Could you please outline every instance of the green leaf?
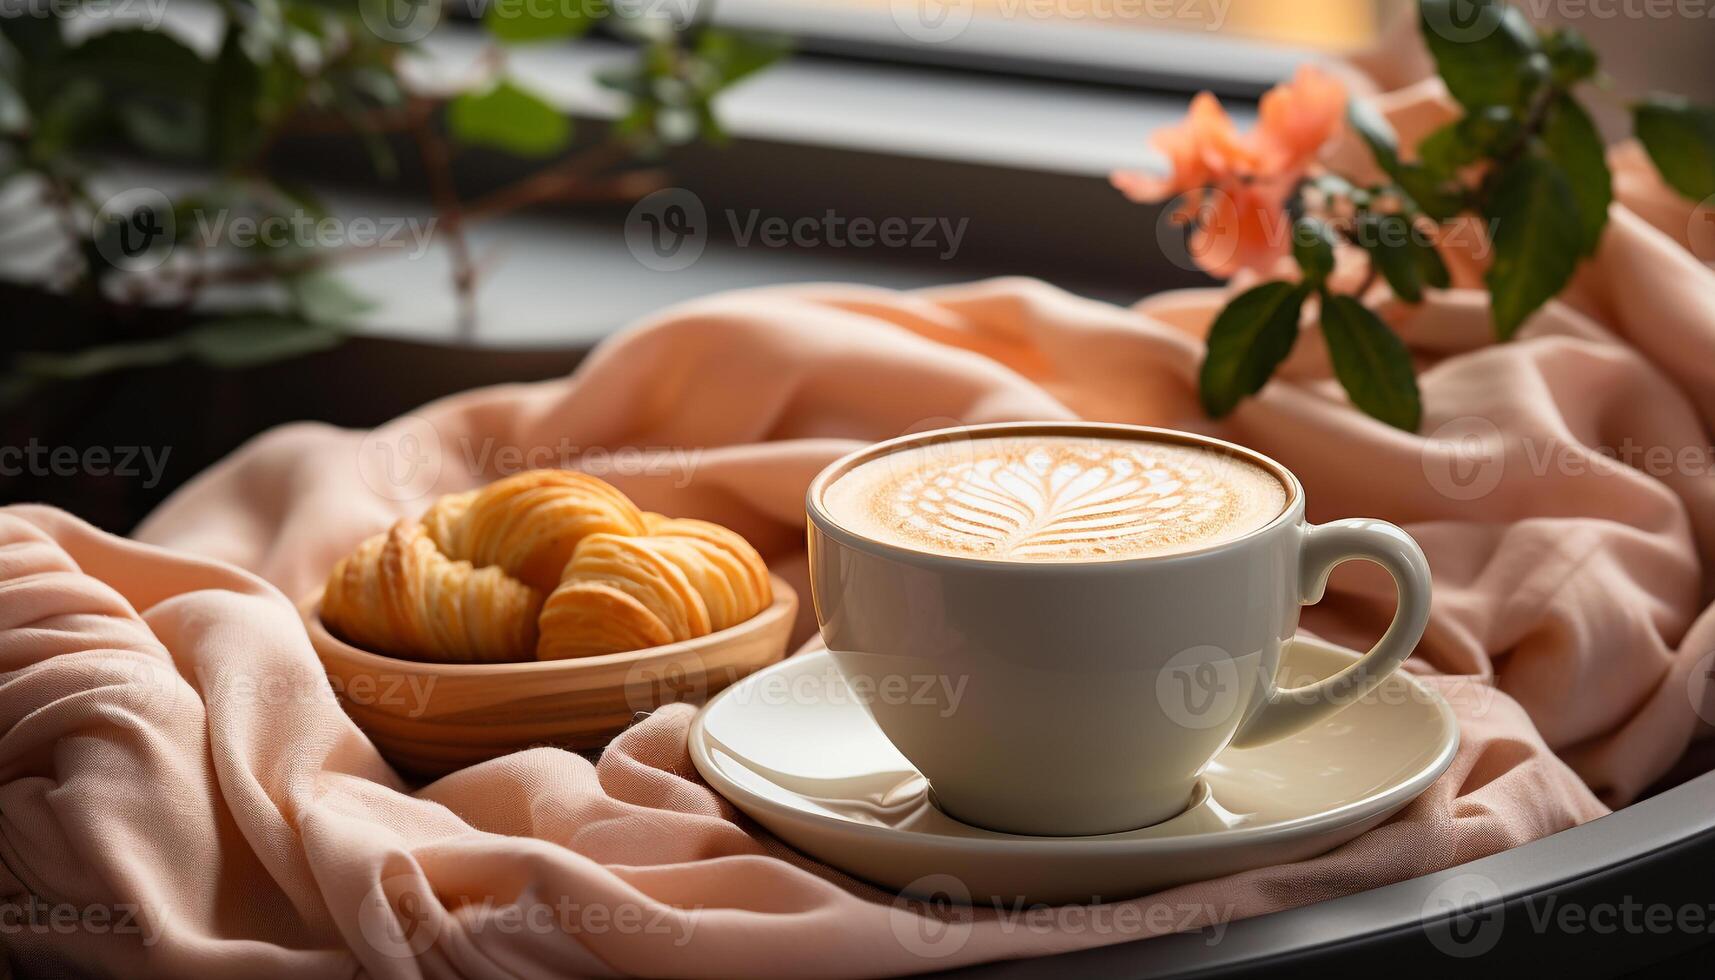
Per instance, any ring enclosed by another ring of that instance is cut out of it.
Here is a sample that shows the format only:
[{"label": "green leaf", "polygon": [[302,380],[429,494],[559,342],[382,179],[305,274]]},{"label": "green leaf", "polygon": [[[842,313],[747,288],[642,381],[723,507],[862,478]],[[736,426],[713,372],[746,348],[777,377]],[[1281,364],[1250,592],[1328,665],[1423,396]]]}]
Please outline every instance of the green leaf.
[{"label": "green leaf", "polygon": [[97,34],[69,51],[60,67],[66,72],[99,80],[116,97],[124,98],[142,92],[174,95],[185,98],[200,98],[208,89],[211,67],[191,48],[166,32],[126,28]]},{"label": "green leaf", "polygon": [[317,221],[329,214],[327,204],[314,189],[297,181],[274,178],[272,187],[284,201]]},{"label": "green leaf", "polygon": [[129,140],[146,153],[173,160],[203,162],[206,150],[207,117],[199,108],[186,104],[168,107],[142,100],[135,100],[116,106],[117,121]]},{"label": "green leaf", "polygon": [[694,49],[696,57],[713,68],[717,81],[707,94],[730,85],[778,60],[789,50],[789,44],[782,38],[766,35],[712,29],[701,32]]},{"label": "green leaf", "polygon": [[311,87],[320,84],[321,78],[313,79],[305,75],[290,52],[283,49],[276,49],[256,63],[258,90],[256,100],[256,117],[259,137],[265,137],[266,131],[290,116],[306,101]]},{"label": "green leaf", "polygon": [[1397,136],[1390,123],[1370,101],[1362,98],[1349,99],[1348,116],[1349,123],[1369,147],[1379,167],[1390,175],[1398,173],[1400,165]]},{"label": "green leaf", "polygon": [[13,135],[23,132],[29,125],[29,112],[26,104],[12,83],[7,79],[0,77],[0,135]]},{"label": "green leaf", "polygon": [[590,4],[565,2],[533,2],[529,0],[490,0],[483,18],[484,26],[493,37],[504,43],[517,44],[569,39],[581,36],[587,32],[594,20]]},{"label": "green leaf", "polygon": [[[31,62],[47,63],[59,57],[66,48],[62,18],[28,15],[21,16],[0,16],[0,35],[16,52],[29,52]],[[19,6],[20,13],[28,9]]]},{"label": "green leaf", "polygon": [[15,370],[22,375],[49,380],[71,380],[123,369],[171,363],[184,355],[184,348],[177,337],[162,340],[142,341],[99,345],[72,352],[23,352],[16,357]]},{"label": "green leaf", "polygon": [[1505,106],[1490,106],[1474,110],[1434,131],[1419,144],[1418,155],[1426,167],[1439,176],[1450,178],[1456,176],[1458,171],[1486,156],[1498,155],[1519,138],[1523,124],[1514,108]]},{"label": "green leaf", "polygon": [[1451,175],[1474,162],[1479,156],[1479,149],[1465,137],[1461,130],[1463,118],[1439,127],[1421,140],[1418,146],[1418,156],[1428,170],[1439,175]]},{"label": "green leaf", "polygon": [[454,136],[467,144],[489,146],[521,156],[534,157],[544,156],[562,149],[571,137],[571,123],[567,117],[535,95],[509,82],[504,81],[485,92],[463,94],[453,100],[448,110],[448,124]]},{"label": "green leaf", "polygon": [[647,79],[632,65],[605,68],[594,72],[594,78],[599,86],[628,96],[634,99],[644,97],[647,93]]},{"label": "green leaf", "polygon": [[329,272],[317,271],[299,275],[290,280],[288,288],[297,309],[305,319],[318,324],[348,324],[359,315],[373,308],[373,302],[353,290],[345,280]]},{"label": "green leaf", "polygon": [[216,166],[223,169],[237,165],[248,157],[260,137],[259,105],[262,92],[262,74],[241,43],[243,31],[237,23],[228,25],[214,65],[212,83],[209,90],[208,131],[210,157]]},{"label": "green leaf", "polygon": [[1540,80],[1531,58],[1538,53],[1538,37],[1522,13],[1501,0],[1421,0],[1420,13],[1422,35],[1453,98],[1468,108],[1497,105],[1522,106]]},{"label": "green leaf", "polygon": [[1606,159],[1606,147],[1591,118],[1571,96],[1561,92],[1549,107],[1542,138],[1551,157],[1565,175],[1576,203],[1583,232],[1582,256],[1593,254],[1607,225],[1609,205],[1612,201],[1612,178]]},{"label": "green leaf", "polygon": [[398,78],[388,70],[377,67],[358,67],[344,74],[343,79],[353,91],[361,94],[384,106],[396,106],[405,103],[405,94]]},{"label": "green leaf", "polygon": [[1564,89],[1593,77],[1598,69],[1598,59],[1585,37],[1580,32],[1567,28],[1556,28],[1543,39],[1543,48],[1551,64],[1552,77],[1557,87]]},{"label": "green leaf", "polygon": [[1421,164],[1401,164],[1399,172],[1394,176],[1398,187],[1409,199],[1410,205],[1425,214],[1438,220],[1446,220],[1457,216],[1466,206],[1463,190],[1459,185],[1446,181]]},{"label": "green leaf", "polygon": [[1416,253],[1415,232],[1409,220],[1402,215],[1371,213],[1363,216],[1358,227],[1358,238],[1376,268],[1386,280],[1397,297],[1414,304],[1422,301],[1422,284],[1421,271]]},{"label": "green leaf", "polygon": [[319,351],[337,345],[345,336],[338,328],[325,324],[311,324],[271,314],[234,316],[202,323],[174,336],[153,340],[100,345],[70,352],[26,352],[18,355],[12,367],[18,377],[48,380],[70,380],[120,370],[167,364],[189,357],[215,367],[229,369],[244,368]]},{"label": "green leaf", "polygon": [[1701,201],[1715,193],[1715,108],[1693,104],[1676,96],[1652,95],[1634,108],[1635,131],[1665,181],[1692,201]]},{"label": "green leaf", "polygon": [[[73,89],[94,88],[98,105],[79,111],[85,121],[68,128],[66,120],[55,121],[60,130],[50,141],[56,155],[75,145],[91,120],[112,121],[143,151],[182,160],[199,159],[204,153],[212,67],[187,45],[165,32],[126,28],[100,33],[65,51],[64,56],[31,73],[31,88],[43,92],[31,105],[62,104]],[[38,133],[50,129],[48,108],[38,112]]]},{"label": "green leaf", "polygon": [[37,164],[50,164],[76,146],[95,129],[104,104],[100,85],[88,79],[74,79],[56,90],[39,113],[28,149],[28,157]]},{"label": "green leaf", "polygon": [[1335,264],[1335,245],[1337,240],[1334,231],[1324,222],[1314,217],[1300,217],[1293,225],[1293,253],[1306,282],[1318,286],[1333,271]]},{"label": "green leaf", "polygon": [[1586,231],[1580,219],[1573,190],[1559,167],[1549,159],[1533,154],[1521,158],[1500,175],[1485,214],[1494,229],[1494,257],[1487,276],[1496,333],[1500,339],[1510,339],[1529,316],[1566,286],[1584,246]]},{"label": "green leaf", "polygon": [[1371,149],[1378,165],[1411,200],[1412,206],[1438,219],[1450,218],[1463,209],[1462,197],[1448,182],[1452,168],[1437,171],[1422,164],[1404,162],[1399,156],[1397,137],[1389,122],[1369,103],[1361,99],[1353,99],[1348,114],[1351,125]]},{"label": "green leaf", "polygon": [[1450,272],[1438,250],[1431,241],[1425,239],[1414,242],[1413,253],[1419,276],[1425,285],[1438,289],[1445,289],[1451,286]]},{"label": "green leaf", "polygon": [[315,352],[333,347],[344,339],[343,331],[332,325],[310,323],[272,315],[234,316],[195,327],[181,335],[184,353],[211,366],[226,369],[246,368]]},{"label": "green leaf", "polygon": [[320,41],[328,36],[330,27],[334,22],[334,16],[329,12],[309,4],[293,3],[287,6],[283,13],[285,23],[312,39]]},{"label": "green leaf", "polygon": [[1421,423],[1421,403],[1409,351],[1380,318],[1353,297],[1324,293],[1322,297],[1321,328],[1335,372],[1354,405],[1373,417],[1401,429],[1414,432]]},{"label": "green leaf", "polygon": [[1208,414],[1217,418],[1228,415],[1244,397],[1258,391],[1291,350],[1298,333],[1301,309],[1309,290],[1305,285],[1271,281],[1239,295],[1220,312],[1211,328],[1199,380],[1201,400]]}]

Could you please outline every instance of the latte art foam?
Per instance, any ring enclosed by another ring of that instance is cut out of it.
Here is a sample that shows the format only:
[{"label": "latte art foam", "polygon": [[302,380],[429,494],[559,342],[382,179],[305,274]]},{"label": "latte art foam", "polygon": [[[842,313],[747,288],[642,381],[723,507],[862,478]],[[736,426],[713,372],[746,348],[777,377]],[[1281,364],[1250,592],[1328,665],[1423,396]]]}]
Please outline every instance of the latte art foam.
[{"label": "latte art foam", "polygon": [[864,462],[836,480],[824,493],[824,504],[835,521],[859,535],[910,549],[952,556],[1027,562],[1112,560],[1172,554],[1236,538],[1269,522],[1284,510],[1287,490],[1268,470],[1219,451],[1175,443],[1068,436],[1008,436],[915,447]]}]

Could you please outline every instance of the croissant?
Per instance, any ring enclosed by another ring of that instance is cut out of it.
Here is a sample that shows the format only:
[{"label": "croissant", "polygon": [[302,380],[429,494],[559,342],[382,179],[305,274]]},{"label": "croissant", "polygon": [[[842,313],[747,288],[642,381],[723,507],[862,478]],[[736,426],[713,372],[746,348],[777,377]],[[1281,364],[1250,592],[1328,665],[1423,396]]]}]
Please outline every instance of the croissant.
[{"label": "croissant", "polygon": [[577,471],[535,470],[505,478],[476,491],[442,497],[424,518],[429,535],[444,555],[482,566],[497,565],[515,578],[547,594],[558,585],[568,561],[579,542],[592,533],[635,535],[645,533],[642,513],[624,494],[603,480]]},{"label": "croissant", "polygon": [[388,531],[365,540],[354,553],[338,562],[329,578],[322,602],[322,619],[330,629],[362,647],[398,655],[457,662],[517,660],[530,656],[537,642],[537,622],[543,599],[541,592],[517,581],[497,567],[476,568],[469,562],[449,559],[429,539],[422,524],[402,519]]},{"label": "croissant", "polygon": [[741,536],[719,525],[692,519],[669,519],[657,514],[644,515],[649,533],[635,538],[595,533],[577,547],[559,587],[550,594],[542,610],[537,657],[546,660],[642,648],[694,638],[735,625],[757,614],[773,600],[765,564]]},{"label": "croissant", "polygon": [[698,637],[745,621],[773,602],[766,565],[743,537],[719,524],[642,512],[623,493],[598,478],[572,471],[543,470],[518,474],[473,491],[443,496],[418,521],[402,520],[385,533],[367,540],[334,567],[323,596],[322,617],[328,627],[351,642],[393,655],[444,661],[495,661],[578,657],[631,650]]},{"label": "croissant", "polygon": [[721,525],[689,518],[674,519],[651,513],[644,516],[650,540],[689,577],[708,610],[712,631],[722,630],[749,619],[773,601],[767,568],[757,553],[742,536]]}]

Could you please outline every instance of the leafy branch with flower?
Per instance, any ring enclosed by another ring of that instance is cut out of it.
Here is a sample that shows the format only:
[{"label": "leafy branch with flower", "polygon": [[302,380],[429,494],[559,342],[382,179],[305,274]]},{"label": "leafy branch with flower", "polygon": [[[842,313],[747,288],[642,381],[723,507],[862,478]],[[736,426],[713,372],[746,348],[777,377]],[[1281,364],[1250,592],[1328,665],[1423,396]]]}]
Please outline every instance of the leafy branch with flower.
[{"label": "leafy branch with flower", "polygon": [[[1519,10],[1499,0],[1421,0],[1420,32],[1460,116],[1406,149],[1373,105],[1350,98],[1338,80],[1310,65],[1261,98],[1254,130],[1242,134],[1212,93],[1197,95],[1183,123],[1154,133],[1152,144],[1168,161],[1166,176],[1122,172],[1112,175],[1115,187],[1136,203],[1174,202],[1173,217],[1186,227],[1189,253],[1208,274],[1227,280],[1249,271],[1266,279],[1233,297],[1211,325],[1198,384],[1204,409],[1213,417],[1224,416],[1265,384],[1293,349],[1308,309],[1318,323],[1333,371],[1355,406],[1381,421],[1409,431],[1419,427],[1423,410],[1409,351],[1371,304],[1379,280],[1396,301],[1413,306],[1452,282],[1443,250],[1461,229],[1485,236],[1491,258],[1484,277],[1496,339],[1510,340],[1532,314],[1567,287],[1580,262],[1594,254],[1606,227],[1613,188],[1604,142],[1581,99],[1582,88],[1607,85],[1590,45],[1573,29],[1537,32]],[[1634,131],[1668,185],[1695,202],[1715,194],[1715,109],[1658,94],[1632,105]],[[1332,171],[1323,161],[1323,150],[1346,125],[1366,144],[1382,179],[1366,180]],[[1368,262],[1361,278],[1334,274],[1354,254]],[[1297,276],[1274,279],[1290,258]]]}]

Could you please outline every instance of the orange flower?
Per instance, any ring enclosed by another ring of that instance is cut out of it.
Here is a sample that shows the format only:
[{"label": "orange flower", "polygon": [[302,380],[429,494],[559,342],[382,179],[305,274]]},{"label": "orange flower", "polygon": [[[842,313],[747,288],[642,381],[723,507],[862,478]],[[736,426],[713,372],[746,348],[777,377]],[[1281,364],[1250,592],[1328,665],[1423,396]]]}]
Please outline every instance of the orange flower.
[{"label": "orange flower", "polygon": [[1115,187],[1136,203],[1157,203],[1182,194],[1185,198],[1174,217],[1182,223],[1197,218],[1190,251],[1197,264],[1213,275],[1228,279],[1242,269],[1265,270],[1289,250],[1290,240],[1283,212],[1284,202],[1326,142],[1336,134],[1345,114],[1346,92],[1339,82],[1313,65],[1301,66],[1292,80],[1268,91],[1260,102],[1256,129],[1241,135],[1216,97],[1204,91],[1193,99],[1188,116],[1181,124],[1155,132],[1150,144],[1167,159],[1170,169],[1167,177],[1131,172],[1115,172],[1110,178]]},{"label": "orange flower", "polygon": [[1270,159],[1264,165],[1268,170],[1302,172],[1315,158],[1322,147],[1337,133],[1343,122],[1348,97],[1340,81],[1313,66],[1305,65],[1300,68],[1291,82],[1277,86],[1263,96],[1259,105],[1259,124],[1254,135]]}]

